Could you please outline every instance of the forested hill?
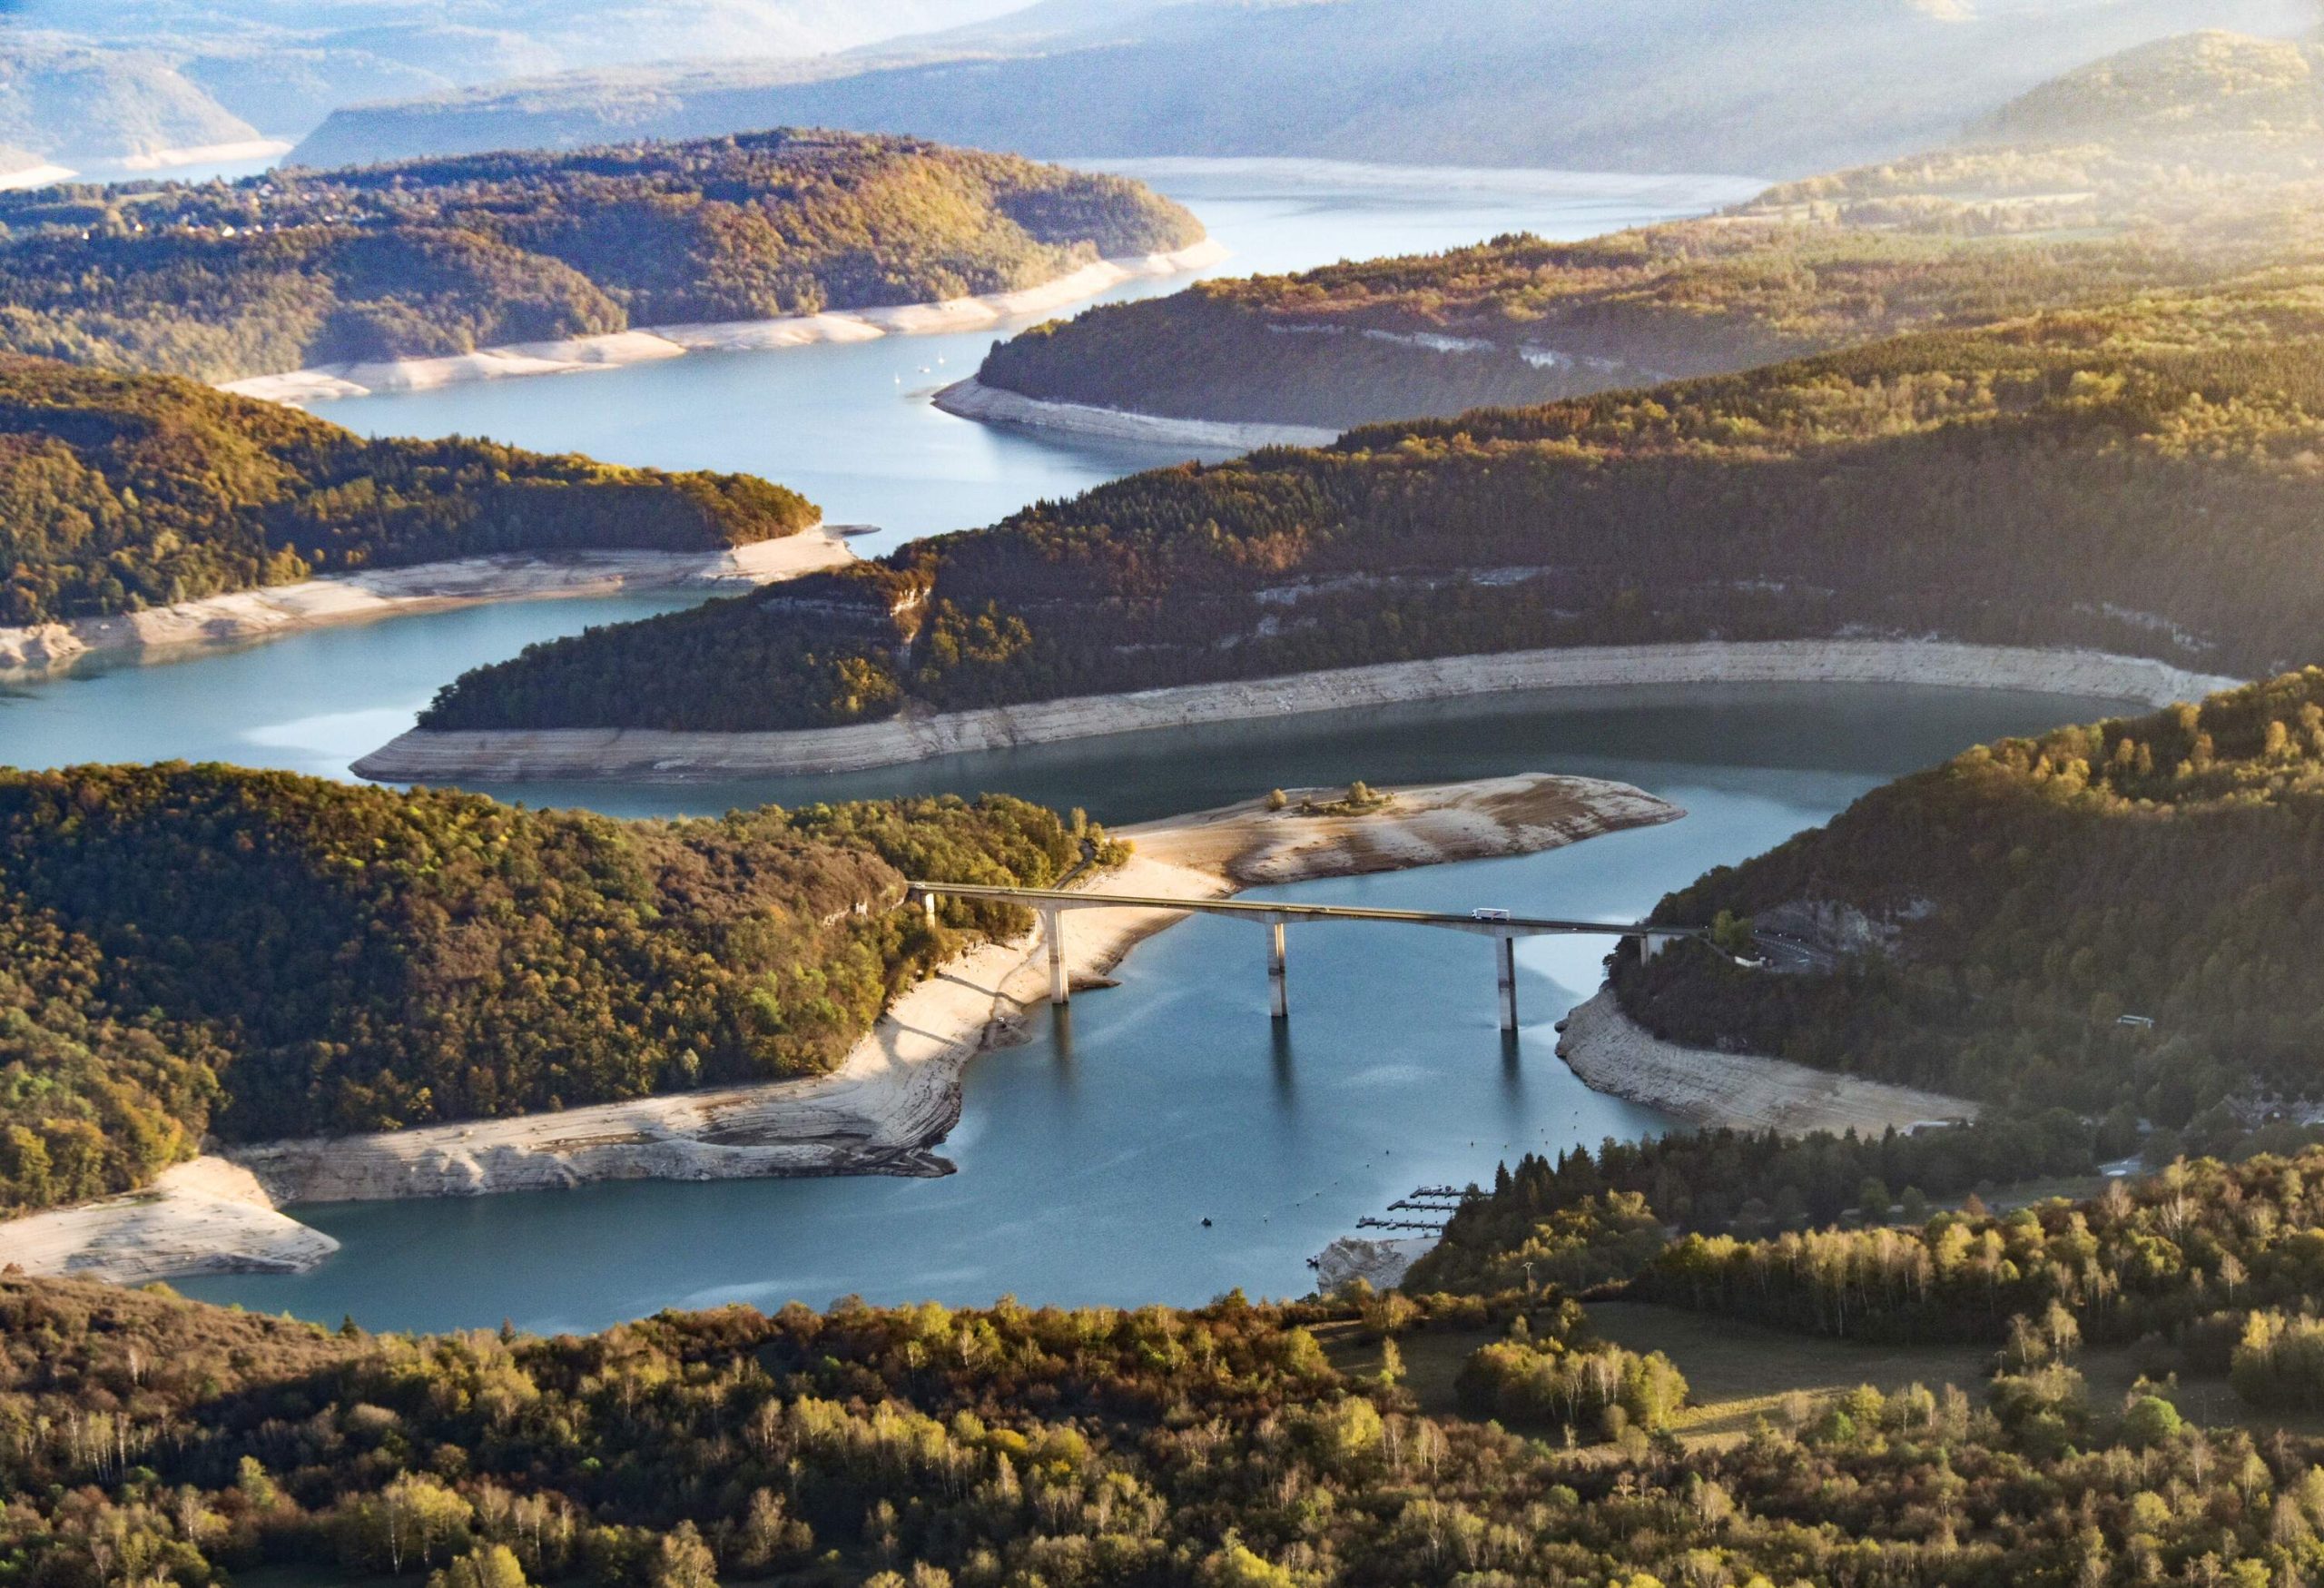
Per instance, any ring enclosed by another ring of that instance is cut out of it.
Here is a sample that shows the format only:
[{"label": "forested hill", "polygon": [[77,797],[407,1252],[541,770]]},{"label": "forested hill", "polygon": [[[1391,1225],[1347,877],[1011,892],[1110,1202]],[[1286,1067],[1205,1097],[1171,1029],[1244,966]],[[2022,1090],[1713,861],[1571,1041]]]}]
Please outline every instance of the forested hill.
[{"label": "forested hill", "polygon": [[1623,1006],[1655,1031],[1692,1044],[1729,1046],[1963,1093],[2101,1113],[2121,1105],[2173,1129],[2227,1099],[2316,1098],[2324,1088],[2324,905],[2311,882],[2324,847],[2324,672],[2313,668],[2143,719],[2060,729],[2037,740],[2006,741],[1875,792],[1826,827],[1737,868],[1717,871],[1663,903],[1659,919],[1709,922],[1723,911],[1817,948],[1820,969],[1795,974],[1745,971],[1689,952],[1617,969]]},{"label": "forested hill", "polygon": [[2312,257],[2324,236],[2324,45],[2211,33],[2155,44],[2065,75],[2006,107],[1964,141],[1916,156],[1785,184],[1726,214],[1565,244],[1519,234],[1440,254],[1336,264],[1304,274],[1204,282],[1170,297],[1099,307],[996,346],[979,373],[983,384],[1029,396],[1167,416],[1329,427],[1549,400],[1669,379],[1734,370],[1932,326],[1962,326]]},{"label": "forested hill", "polygon": [[[228,1142],[403,1128],[821,1072],[835,1065],[896,993],[961,944],[959,932],[900,904],[906,875],[1031,885],[1053,883],[1082,857],[1080,835],[1047,810],[1002,797],[757,810],[714,820],[629,824],[582,813],[524,811],[459,793],[401,793],[274,773],[179,764],[0,773],[0,1215],[121,1189],[191,1152],[205,1130]],[[947,918],[967,928],[1000,915],[957,910]]]},{"label": "forested hill", "polygon": [[1817,360],[1645,391],[1353,431],[1326,450],[1270,450],[1223,465],[1153,471],[820,580],[549,645],[456,682],[424,719],[435,729],[522,725],[765,729],[873,720],[911,705],[943,710],[1438,656],[1571,645],[1886,635],[2094,647],[2250,677],[2302,663],[2324,645],[2324,543],[2317,536],[2317,461],[2324,424],[2324,271],[2275,273],[2227,291],[2148,295],[2099,310],[2037,316],[1976,332],[1925,333]]},{"label": "forested hill", "polygon": [[0,353],[0,627],[110,615],[329,573],[500,552],[625,548],[706,551],[786,536],[817,523],[818,510],[793,492],[748,476],[666,473],[527,452],[482,440],[372,440],[293,410],[221,393],[181,378],[113,374]]},{"label": "forested hill", "polygon": [[1200,239],[1191,214],[1132,182],[899,138],[779,131],[684,143],[642,143],[556,153],[507,153],[345,171],[280,171],[238,183],[57,187],[0,197],[0,348],[91,363],[222,380],[339,362],[438,355],[655,324],[729,321],[921,301],[1038,284],[1098,258],[1169,251]]}]

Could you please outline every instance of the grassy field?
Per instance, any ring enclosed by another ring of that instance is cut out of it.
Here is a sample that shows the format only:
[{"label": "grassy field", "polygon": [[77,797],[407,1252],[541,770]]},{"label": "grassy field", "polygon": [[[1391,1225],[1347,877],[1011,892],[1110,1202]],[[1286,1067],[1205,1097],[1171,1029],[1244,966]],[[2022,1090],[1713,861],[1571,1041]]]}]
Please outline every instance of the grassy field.
[{"label": "grassy field", "polygon": [[[1600,1336],[1639,1352],[1661,1351],[1689,1380],[1691,1400],[1674,1427],[1689,1442],[1727,1442],[1746,1435],[1756,1424],[1795,1425],[1812,1416],[1823,1403],[1867,1384],[1887,1394],[1918,1384],[1933,1388],[1954,1384],[1982,1402],[1994,1355],[1988,1347],[1971,1346],[1885,1346],[1781,1332],[1716,1315],[1633,1302],[1600,1302],[1587,1309]],[[1493,1331],[1429,1328],[1400,1337],[1406,1386],[1427,1414],[1460,1415],[1453,1386],[1467,1356],[1499,1336]],[[2170,1396],[2190,1420],[2205,1425],[2324,1435],[2324,1415],[2276,1413],[2244,1405],[2221,1380],[2198,1380],[2181,1385]],[[2129,1351],[2087,1350],[2074,1360],[2084,1376],[2092,1408],[2103,1415],[2120,1407],[2141,1376]],[[1368,1376],[1378,1373],[1383,1350],[1353,1323],[1317,1331],[1330,1358],[1341,1371]]]},{"label": "grassy field", "polygon": [[1830,1339],[1764,1328],[1721,1316],[1631,1302],[1590,1305],[1590,1318],[1601,1336],[1639,1352],[1659,1351],[1670,1357],[1689,1381],[1691,1402],[1677,1422],[1677,1432],[1689,1438],[1740,1437],[1760,1420],[1778,1425],[1802,1420],[1819,1404],[1867,1384],[1887,1394],[1918,1384],[1933,1388],[1952,1383],[1981,1396],[1993,1353],[1984,1347],[1954,1346],[1892,1346]]}]

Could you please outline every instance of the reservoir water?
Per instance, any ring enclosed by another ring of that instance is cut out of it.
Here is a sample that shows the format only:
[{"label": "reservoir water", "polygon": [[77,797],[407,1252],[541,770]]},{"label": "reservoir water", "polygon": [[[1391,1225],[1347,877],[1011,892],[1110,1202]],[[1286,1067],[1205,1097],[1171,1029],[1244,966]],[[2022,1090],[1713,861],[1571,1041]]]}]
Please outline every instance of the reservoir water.
[{"label": "reservoir water", "polygon": [[[1280,1035],[1268,1021],[1258,934],[1237,923],[1199,919],[1147,943],[1106,990],[972,1067],[949,1179],[604,1186],[571,1193],[300,1209],[345,1248],[314,1273],[186,1281],[191,1295],[379,1327],[589,1327],[671,1306],[863,1295],[872,1300],[1195,1302],[1234,1287],[1272,1295],[1305,1289],[1306,1257],[1420,1184],[1487,1179],[1502,1157],[1659,1129],[1664,1120],[1583,1089],[1554,1057],[1552,1024],[1597,985],[1600,943],[1543,941],[1520,948],[1523,1033],[1507,1045],[1496,1028],[1490,953],[1468,938],[1361,927],[1302,927],[1292,938],[1293,1022]],[[2104,709],[2084,699],[1917,690],[1760,687],[1520,697],[1131,736],[831,778],[680,788],[595,784],[492,790],[507,797],[640,815],[932,790],[1005,789],[1123,823],[1220,804],[1279,785],[1413,782],[1545,769],[1626,779],[1685,806],[1686,820],[1544,855],[1291,889],[1301,899],[1632,919],[1711,864],[1739,860],[1830,815],[1876,782],[2000,733],[2032,730]],[[983,429],[934,412],[926,390],[973,368],[992,333],[732,356],[327,406],[328,417],[372,431],[469,432],[642,463],[759,470],[807,489],[840,521],[882,525],[877,544],[979,522],[1171,456],[1077,447]],[[214,759],[333,775],[397,731],[450,677],[535,640],[686,603],[669,596],[514,605],[327,629],[167,666],[93,667],[43,684],[0,686],[0,761],[34,767],[94,760]],[[1751,184],[1499,173],[1461,177],[1271,163],[1198,162],[1139,170],[1194,205],[1238,253],[1229,269],[1279,269],[1472,241],[1518,228],[1571,236],[1723,202]]]}]

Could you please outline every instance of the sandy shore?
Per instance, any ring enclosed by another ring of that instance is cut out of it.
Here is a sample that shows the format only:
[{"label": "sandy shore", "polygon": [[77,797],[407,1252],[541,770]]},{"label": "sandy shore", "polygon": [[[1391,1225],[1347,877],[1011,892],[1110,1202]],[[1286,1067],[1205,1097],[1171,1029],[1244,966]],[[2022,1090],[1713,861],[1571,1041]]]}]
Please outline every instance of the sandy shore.
[{"label": "sandy shore", "polygon": [[[902,997],[832,1076],[350,1139],[271,1143],[183,1165],[146,1193],[0,1224],[0,1258],[32,1271],[136,1281],[173,1275],[252,1267],[305,1269],[328,1256],[331,1242],[273,1208],[301,1202],[487,1194],[642,1178],[688,1179],[873,1173],[933,1175],[951,1169],[931,1150],[958,1123],[964,1066],[980,1050],[1009,1041],[1048,991],[1046,944],[1038,934],[978,948]],[[1249,881],[1284,882],[1546,850],[1611,831],[1676,819],[1678,810],[1626,784],[1531,775],[1401,791],[1389,809],[1357,819],[1269,813],[1255,803],[1123,830],[1137,850],[1126,866],[1083,885],[1148,897],[1198,900],[1229,895]],[[1184,918],[1170,910],[1077,910],[1065,936],[1070,974],[1083,984],[1103,977],[1142,939]]]},{"label": "sandy shore", "polygon": [[1226,257],[1225,245],[1210,239],[1177,252],[1096,261],[1038,287],[941,301],[753,321],[662,326],[595,336],[487,348],[464,355],[331,365],[222,383],[222,390],[295,406],[338,398],[425,390],[483,380],[582,372],[668,360],[700,351],[759,351],[822,343],[870,340],[891,335],[940,334],[984,329],[1010,319],[1040,314],[1087,300],[1128,280],[1165,277],[1206,267]]},{"label": "sandy shore", "polygon": [[698,587],[742,588],[783,580],[851,561],[853,555],[838,535],[821,528],[730,550],[697,553],[629,551],[501,555],[337,576],[224,595],[123,616],[25,627],[0,627],[0,672],[55,670],[94,652],[163,653],[192,646],[276,637],[324,625],[367,620],[486,602],[600,596],[628,590]]},{"label": "sandy shore", "polygon": [[1738,683],[1868,683],[2053,692],[2162,706],[2236,686],[2241,680],[2197,675],[2152,660],[2083,651],[1990,647],[1928,641],[1837,640],[1568,648],[1374,666],[1265,679],[1073,698],[954,714],[921,714],[833,729],[754,733],[712,733],[615,729],[409,731],[356,764],[357,774],[383,781],[590,779],[683,783],[746,775],[808,774],[866,769],[942,756],[1118,734],[1491,694],[1626,686]]},{"label": "sandy shore", "polygon": [[1965,1100],[1824,1071],[1783,1060],[1686,1048],[1658,1038],[1627,1017],[1610,986],[1572,1012],[1559,1045],[1560,1057],[1592,1089],[1661,1110],[1694,1125],[1802,1134],[1821,1130],[1877,1135],[1891,1128],[1908,1132],[1918,1125],[1976,1118],[1979,1105]]},{"label": "sandy shore", "polygon": [[942,411],[980,422],[1159,446],[1184,447],[1192,451],[1241,453],[1273,446],[1319,448],[1336,440],[1338,432],[1322,428],[1283,424],[1179,419],[1091,405],[1037,399],[985,385],[973,377],[940,390],[933,402]]}]

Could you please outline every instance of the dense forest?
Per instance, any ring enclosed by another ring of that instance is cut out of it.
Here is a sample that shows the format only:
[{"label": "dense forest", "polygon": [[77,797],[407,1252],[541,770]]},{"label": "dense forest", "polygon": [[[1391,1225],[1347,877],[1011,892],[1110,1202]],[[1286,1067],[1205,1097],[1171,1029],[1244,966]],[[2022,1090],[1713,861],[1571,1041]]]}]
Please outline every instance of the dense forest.
[{"label": "dense forest", "polygon": [[[1410,1295],[1490,1297],[1551,1286],[1586,1287],[1808,1334],[1896,1343],[1964,1341],[1995,1346],[2002,1374],[2056,1377],[2083,1343],[2125,1348],[2144,1376],[2226,1379],[2253,1406],[2324,1408],[2324,1329],[2313,1314],[2324,1258],[2324,1152],[2312,1128],[2274,1127],[2236,1141],[2233,1159],[2171,1158],[2147,1179],[2108,1178],[2095,1197],[2036,1200],[2002,1215],[1942,1180],[1983,1162],[2014,1178],[2068,1170],[2089,1129],[2062,1110],[2043,1122],[1932,1130],[1876,1141],[1827,1136],[1795,1142],[1714,1132],[1522,1160],[1462,1205],[1438,1245],[1404,1278]],[[1916,1184],[1892,1198],[1888,1187],[1911,1175],[1948,1189],[1952,1205],[1934,1211]],[[1875,1170],[1853,1193],[1839,1189],[1860,1169]],[[1733,1196],[1752,1197],[1737,1217]],[[1669,1223],[1656,1208],[1682,1208]],[[2171,1149],[2152,1139],[2149,1158]]]},{"label": "dense forest", "polygon": [[[1757,1239],[1691,1233],[1672,1242],[1642,1267],[1629,1294],[1819,1334],[1887,1340],[1967,1339],[2006,1346],[2004,1361],[2039,1364],[2069,1342],[2137,1346],[2151,1372],[2238,1376],[2257,1404],[2270,1404],[2260,1384],[2269,1377],[2295,1402],[2324,1404],[2324,1353],[2315,1352],[2312,1309],[2324,1254],[2324,1153],[2311,1149],[2290,1159],[2262,1154],[2235,1164],[2177,1160],[2149,1179],[2109,1181],[2102,1196],[2082,1201],[2050,1200],[2005,1214],[1944,1212],[1923,1223],[1813,1229]],[[2302,1346],[2281,1325],[2284,1313],[2309,1316],[2308,1360],[2294,1362]]]},{"label": "dense forest", "polygon": [[[835,1307],[666,1314],[593,1336],[368,1336],[70,1281],[0,1278],[0,1568],[28,1588],[92,1588],[123,1581],[197,1588],[271,1565],[303,1580],[393,1580],[452,1588],[572,1583],[618,1588],[707,1588],[720,1580],[930,1588],[1135,1585],[1236,1588],[1578,1585],[2269,1583],[2302,1581],[2317,1563],[2324,1497],[2313,1441],[2189,1426],[2157,1386],[2099,1405],[2060,1356],[2072,1318],[2026,1327],[1986,1406],[1954,1386],[1856,1391],[1794,1415],[1777,1407],[1741,1438],[1684,1442],[1659,1427],[1689,1392],[1678,1366],[1594,1337],[1580,1308],[1551,1295],[1254,1307],[1236,1295],[1198,1311]],[[1399,1351],[1472,1347],[1457,1385],[1463,1416],[1425,1413],[1399,1380]],[[2279,1317],[2242,1353],[2247,1381],[2297,1353],[2306,1322]],[[1335,1366],[1325,1339],[1386,1333],[1378,1371]]]},{"label": "dense forest", "polygon": [[426,725],[776,729],[1100,693],[1440,656],[1577,645],[1895,636],[2094,648],[2250,677],[2310,660],[2324,626],[2315,494],[2324,410],[2324,274],[2302,271],[2003,322],[1976,331],[1925,332],[1822,358],[1642,391],[1357,429],[1324,450],[1267,450],[1223,465],[1156,470],[1022,511],[994,528],[929,540],[825,581],[812,600],[795,587],[543,646],[451,685]]},{"label": "dense forest", "polygon": [[2162,1127],[2183,1128],[2220,1107],[2258,1112],[2270,1098],[2312,1098],[2324,1029],[2324,926],[2309,878],[2324,843],[2324,671],[2310,669],[2147,717],[2059,729],[2036,740],[2008,740],[1875,791],[1830,824],[1740,866],[1714,872],[1659,906],[1663,919],[1709,922],[1721,911],[1818,949],[1817,969],[1796,973],[1746,971],[1688,951],[1645,965],[1618,957],[1615,985],[1632,1016],[1681,1042],[1734,1047],[1981,1097],[2101,1112],[2124,1103]]},{"label": "dense forest", "polygon": [[[1748,1239],[1850,1220],[1925,1222],[1934,1198],[1952,1201],[2032,1180],[2096,1173],[2102,1159],[2120,1159],[2141,1146],[2140,1122],[2125,1110],[2094,1125],[2063,1109],[2027,1117],[1997,1116],[1971,1125],[1866,1137],[1817,1132],[1797,1138],[1723,1129],[1679,1133],[1561,1152],[1554,1159],[1531,1154],[1499,1170],[1492,1189],[1463,1202],[1438,1243],[1419,1259],[1403,1283],[1409,1290],[1490,1295],[1522,1287],[1528,1279],[1579,1290],[1635,1276],[1675,1231],[1731,1234]],[[2242,1150],[2270,1145],[2297,1149],[2311,1138],[2297,1129],[2257,1136],[2239,1129],[2201,1147]],[[2175,1150],[2181,1138],[2155,1139],[2155,1151]]]},{"label": "dense forest", "polygon": [[440,355],[658,324],[743,320],[931,301],[1035,285],[1097,259],[1177,249],[1203,235],[1191,214],[1130,181],[896,138],[781,131],[683,143],[644,143],[574,152],[497,153],[340,171],[282,170],[234,183],[66,186],[0,195],[0,350],[216,380],[342,362]]},{"label": "dense forest", "polygon": [[900,908],[906,876],[1044,886],[1081,862],[1085,833],[1046,810],[1002,796],[742,811],[719,819],[631,824],[576,812],[526,811],[457,792],[394,792],[279,774],[171,764],[0,773],[0,1215],[138,1185],[209,1133],[227,1142],[385,1129],[822,1072],[834,1066],[895,995],[963,945],[962,933],[1014,926],[1004,907],[948,904],[942,922]]},{"label": "dense forest", "polygon": [[319,575],[501,552],[625,548],[706,551],[786,536],[817,523],[818,510],[790,490],[747,476],[668,473],[530,453],[484,440],[371,440],[287,409],[222,394],[185,380],[94,372],[42,360],[0,355],[0,626],[116,614]]},{"label": "dense forest", "polygon": [[997,345],[979,373],[982,383],[1030,396],[1177,417],[1330,426],[1548,401],[1676,378],[1728,372],[1934,326],[1965,326],[2162,287],[2183,287],[2275,261],[2312,257],[2324,173],[2324,49],[2289,42],[2210,33],[2143,48],[2068,74],[2005,108],[1960,146],[1782,186],[1722,215],[1566,243],[1520,234],[1437,254],[1336,264],[1301,274],[1204,282],[1171,297],[1098,307]]}]

